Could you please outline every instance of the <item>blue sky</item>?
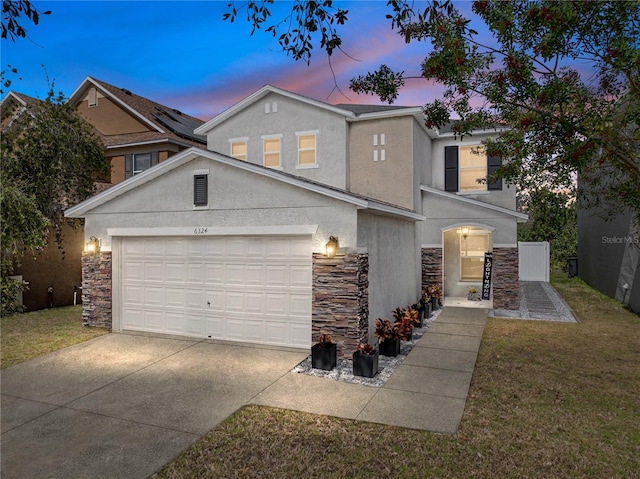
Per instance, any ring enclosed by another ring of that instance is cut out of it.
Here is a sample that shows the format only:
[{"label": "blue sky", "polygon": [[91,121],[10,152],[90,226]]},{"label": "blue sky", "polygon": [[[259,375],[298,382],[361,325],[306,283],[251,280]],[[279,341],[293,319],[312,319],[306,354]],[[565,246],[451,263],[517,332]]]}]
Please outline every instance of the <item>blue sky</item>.
[{"label": "blue sky", "polygon": [[[383,63],[414,76],[430,47],[426,44],[415,43],[408,45],[393,31],[385,15],[389,10],[385,0],[335,1],[336,5],[349,10],[349,22],[340,30],[345,50],[353,59],[338,52],[331,57],[337,84],[344,94],[334,90],[334,78],[326,57],[320,50],[314,51],[310,67],[304,62],[296,62],[280,50],[276,39],[260,30],[250,37],[250,25],[241,20],[232,24],[222,20],[228,1],[202,0],[198,1],[152,0],[135,2],[110,0],[106,1],[33,1],[40,11],[52,10],[51,15],[41,17],[39,25],[25,24],[29,38],[1,42],[2,69],[9,64],[18,69],[21,80],[15,78],[10,89],[43,99],[48,91],[47,77],[55,83],[55,90],[70,95],[85,77],[91,76],[206,120],[211,118],[261,87],[268,84],[330,103],[380,103],[375,96],[356,95],[348,90],[349,79],[373,70]],[[422,79],[408,80],[397,105],[421,105],[437,96],[442,88]],[[274,18],[282,18],[277,14],[290,11],[291,2],[278,0],[272,8]],[[416,2],[419,8],[425,2]]]}]

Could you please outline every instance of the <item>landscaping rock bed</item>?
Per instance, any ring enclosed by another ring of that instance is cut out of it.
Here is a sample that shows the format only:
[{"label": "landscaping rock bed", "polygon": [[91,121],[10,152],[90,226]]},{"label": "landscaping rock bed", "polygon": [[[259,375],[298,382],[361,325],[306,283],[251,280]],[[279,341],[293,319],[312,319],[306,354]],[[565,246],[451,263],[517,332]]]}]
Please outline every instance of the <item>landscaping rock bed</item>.
[{"label": "landscaping rock bed", "polygon": [[432,313],[431,317],[424,320],[422,327],[413,329],[412,341],[401,341],[401,347],[400,354],[395,357],[379,356],[379,371],[377,375],[372,378],[366,378],[353,375],[353,364],[351,360],[342,359],[338,359],[336,367],[330,371],[311,368],[311,356],[308,357],[291,370],[292,372],[305,374],[320,377],[324,377],[339,381],[361,384],[376,387],[382,387],[389,378],[393,372],[402,362],[426,332],[442,310],[442,308]]}]

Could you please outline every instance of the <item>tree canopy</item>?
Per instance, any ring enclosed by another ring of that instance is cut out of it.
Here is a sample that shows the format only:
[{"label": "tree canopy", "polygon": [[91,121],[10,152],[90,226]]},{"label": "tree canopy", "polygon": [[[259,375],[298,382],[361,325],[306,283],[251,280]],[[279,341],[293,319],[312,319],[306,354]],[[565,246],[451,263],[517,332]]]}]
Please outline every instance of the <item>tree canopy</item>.
[{"label": "tree canopy", "polygon": [[18,38],[27,38],[27,31],[22,19],[24,17],[35,25],[39,25],[40,15],[50,15],[51,11],[40,12],[30,0],[2,0],[2,18],[1,25],[2,31],[0,35],[1,39],[10,39],[14,41]]},{"label": "tree canopy", "polygon": [[[412,78],[433,79],[446,87],[442,98],[426,104],[424,108],[427,126],[437,128],[453,121],[453,131],[463,137],[478,129],[497,129],[497,138],[487,141],[487,154],[502,157],[503,167],[495,174],[523,188],[546,186],[558,190],[574,188],[576,173],[588,188],[587,203],[604,205],[605,214],[612,215],[628,209],[640,214],[640,91],[640,1],[480,0],[472,2],[473,17],[467,19],[451,0],[431,0],[423,10],[414,10],[413,1],[389,0],[389,25],[407,41],[430,42],[431,50],[411,76],[383,64],[377,71],[351,79],[350,88],[357,93],[373,93],[390,104],[396,100],[400,88]],[[268,27],[273,34],[283,29],[280,40],[284,50],[295,58],[309,59],[313,47],[311,33],[323,22],[322,39],[331,38],[333,43],[321,42],[320,46],[330,56],[340,37],[333,27],[338,18],[345,23],[348,12],[341,10],[339,18],[331,0],[321,2],[294,1],[294,5],[305,4],[306,23],[298,30],[291,28],[300,17],[289,17]],[[247,11],[247,19],[257,29],[268,17],[267,1],[249,3],[255,9]],[[291,43],[292,31],[304,40]]]},{"label": "tree canopy", "polygon": [[33,99],[24,107],[16,102],[4,101],[1,121],[8,126],[4,128],[0,137],[1,180],[0,207],[2,211],[0,227],[1,234],[3,311],[5,310],[5,299],[13,297],[8,291],[17,286],[6,281],[14,266],[26,254],[32,254],[47,243],[50,235],[62,247],[62,228],[65,222],[64,211],[69,205],[82,201],[94,193],[96,180],[109,171],[103,144],[91,126],[81,118],[65,100],[61,93],[55,96],[52,89],[47,99],[42,101]]}]

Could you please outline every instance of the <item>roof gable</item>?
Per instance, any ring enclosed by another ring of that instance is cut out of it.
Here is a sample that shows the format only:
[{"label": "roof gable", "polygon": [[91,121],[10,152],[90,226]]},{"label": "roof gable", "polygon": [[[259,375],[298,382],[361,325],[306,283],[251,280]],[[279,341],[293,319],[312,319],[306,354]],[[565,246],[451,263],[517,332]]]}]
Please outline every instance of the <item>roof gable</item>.
[{"label": "roof gable", "polygon": [[88,76],[69,97],[69,103],[77,106],[84,98],[90,88],[94,88],[116,106],[136,120],[148,130],[144,131],[132,131],[128,133],[112,134],[102,134],[103,138],[107,147],[121,146],[128,143],[134,143],[160,141],[173,141],[190,146],[206,145],[206,138],[195,134],[193,130],[201,125],[203,121],[174,109],[135,94],[126,89],[117,87]]},{"label": "roof gable", "polygon": [[169,159],[84,201],[77,205],[66,210],[65,217],[81,218],[94,209],[116,198],[125,193],[141,186],[189,162],[200,158],[204,158],[250,172],[310,191],[354,205],[359,208],[369,209],[377,213],[390,215],[415,221],[424,220],[423,216],[409,210],[353,194],[343,190],[307,180],[275,170],[233,158],[211,151],[194,148],[190,148],[173,156]]}]

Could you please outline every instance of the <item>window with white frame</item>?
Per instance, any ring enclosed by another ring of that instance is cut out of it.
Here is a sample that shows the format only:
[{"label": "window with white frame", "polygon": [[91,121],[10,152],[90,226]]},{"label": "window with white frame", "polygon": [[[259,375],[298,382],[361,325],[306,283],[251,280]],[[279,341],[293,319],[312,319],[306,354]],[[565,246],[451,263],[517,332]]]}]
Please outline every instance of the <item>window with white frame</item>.
[{"label": "window with white frame", "polygon": [[386,153],[384,147],[386,143],[386,136],[383,132],[382,134],[373,134],[373,161],[377,162],[378,161],[385,161],[386,157]]},{"label": "window with white frame", "polygon": [[485,253],[490,251],[490,232],[483,230],[471,230],[468,228],[462,228],[460,238],[460,281],[481,281],[483,277],[483,273],[484,257]]},{"label": "window with white frame", "polygon": [[487,173],[487,159],[484,147],[483,145],[476,145],[472,146],[461,146],[459,149],[459,191],[464,191],[487,190],[487,183],[479,183],[478,180],[486,177]]},{"label": "window with white frame", "polygon": [[263,137],[263,162],[264,166],[272,168],[279,168],[281,165],[281,135],[273,136]]},{"label": "window with white frame", "polygon": [[145,153],[141,154],[133,154],[133,175],[143,172],[151,167],[151,153]]},{"label": "window with white frame", "polygon": [[300,132],[296,133],[298,142],[298,165],[303,167],[316,165],[316,153],[317,147],[316,136],[316,132]]},{"label": "window with white frame", "polygon": [[247,139],[234,139],[230,140],[230,156],[242,160],[247,161]]}]

